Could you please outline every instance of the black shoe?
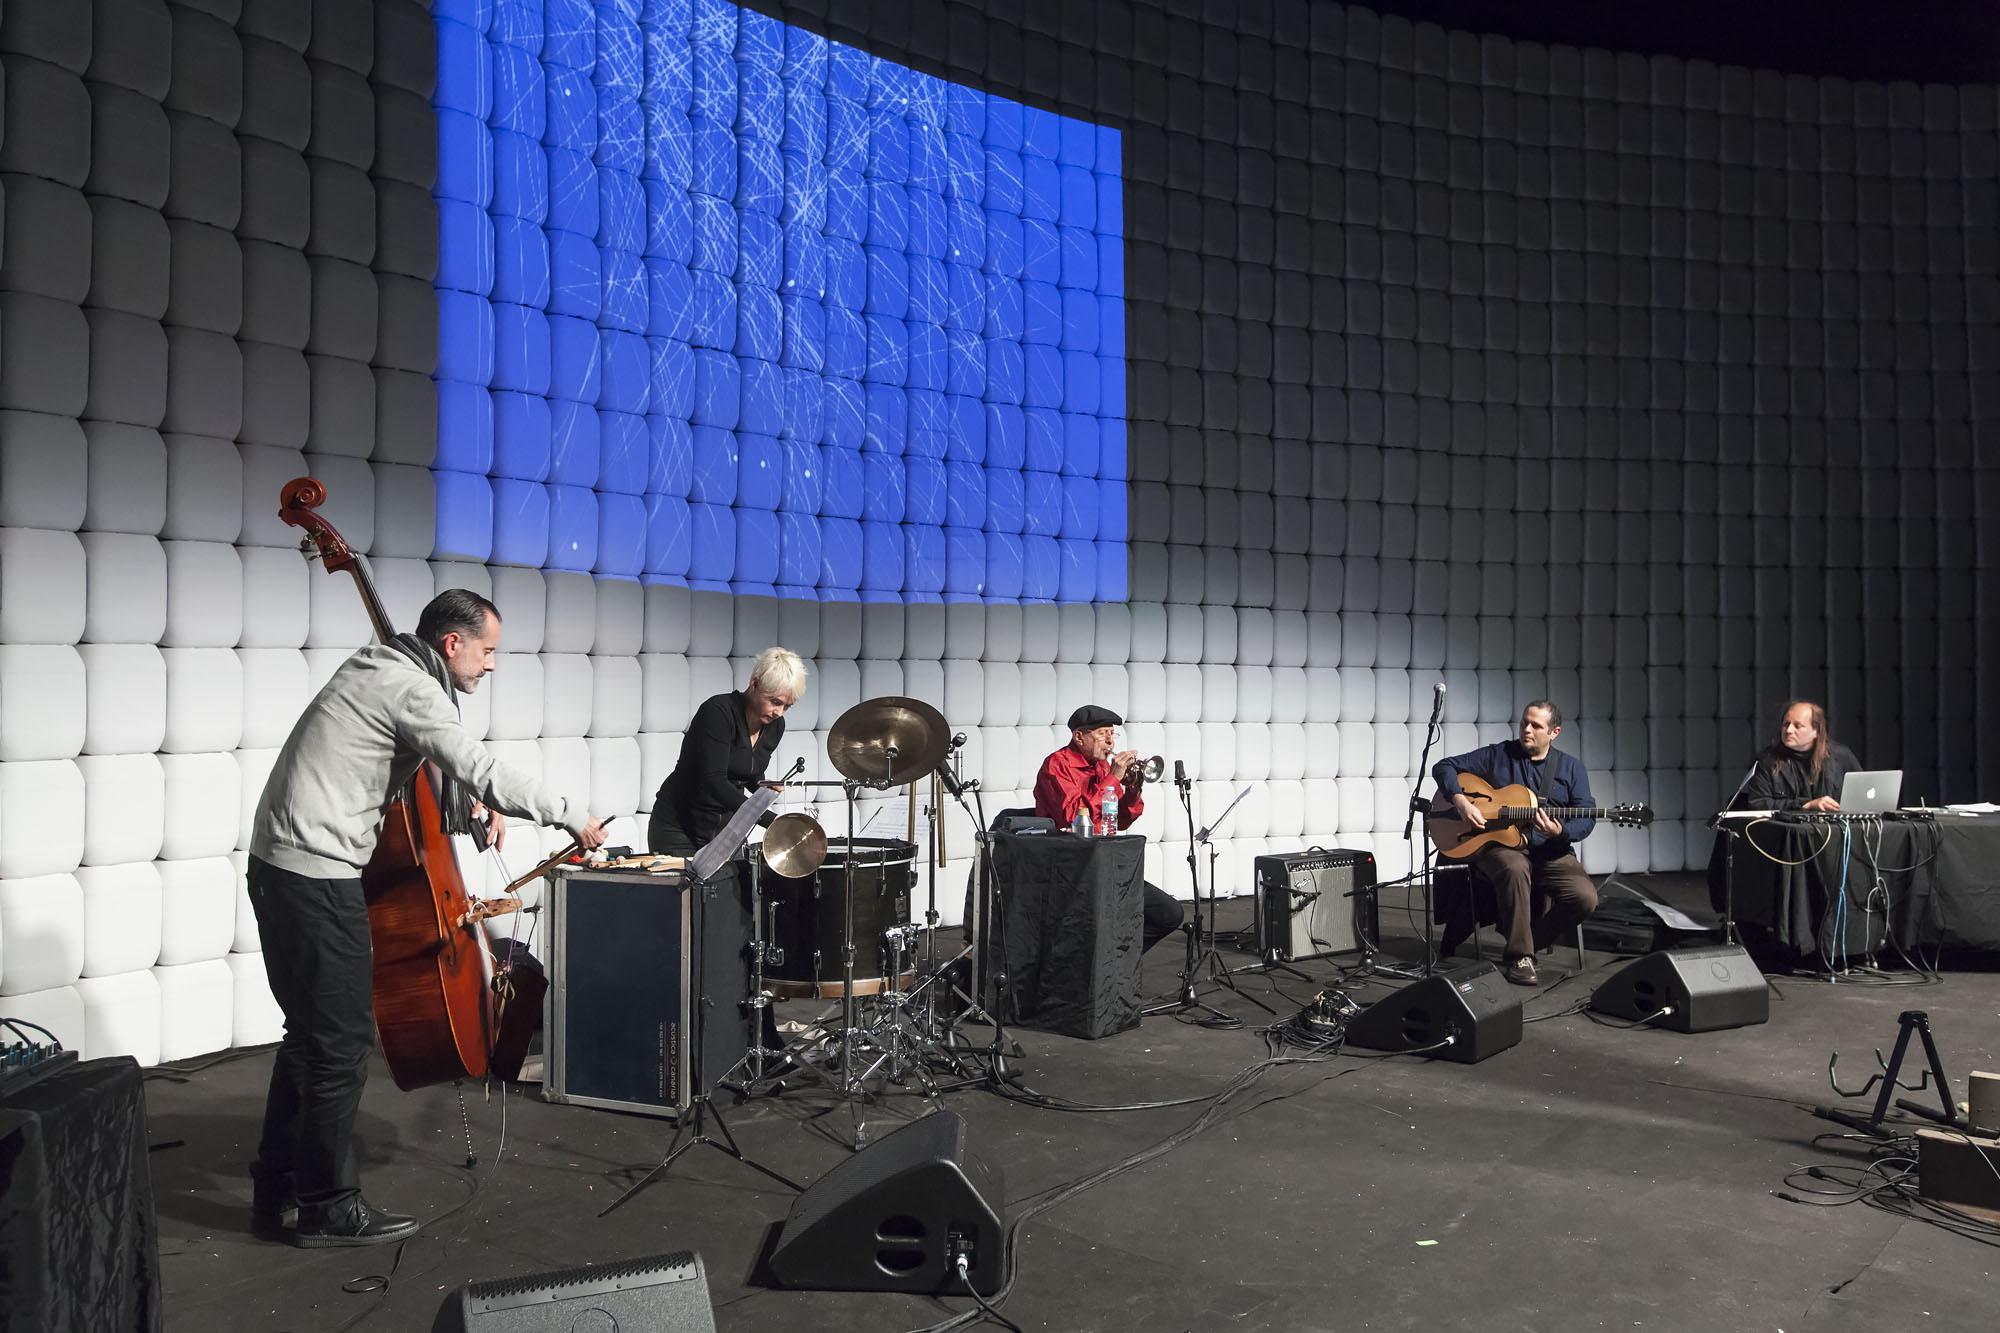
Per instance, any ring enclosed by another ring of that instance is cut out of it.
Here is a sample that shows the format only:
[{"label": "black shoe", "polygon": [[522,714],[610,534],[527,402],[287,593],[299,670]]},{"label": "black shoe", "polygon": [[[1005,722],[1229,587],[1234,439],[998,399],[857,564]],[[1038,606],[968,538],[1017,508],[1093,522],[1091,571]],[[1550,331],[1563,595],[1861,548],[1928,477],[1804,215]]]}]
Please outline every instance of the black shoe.
[{"label": "black shoe", "polygon": [[1470,937],[1470,932],[1455,930],[1448,927],[1441,938],[1439,946],[1439,958],[1452,958]]},{"label": "black shoe", "polygon": [[420,1223],[413,1217],[388,1213],[374,1208],[359,1195],[337,1204],[300,1208],[298,1222],[292,1236],[293,1244],[304,1248],[377,1245],[405,1240],[417,1232]]}]

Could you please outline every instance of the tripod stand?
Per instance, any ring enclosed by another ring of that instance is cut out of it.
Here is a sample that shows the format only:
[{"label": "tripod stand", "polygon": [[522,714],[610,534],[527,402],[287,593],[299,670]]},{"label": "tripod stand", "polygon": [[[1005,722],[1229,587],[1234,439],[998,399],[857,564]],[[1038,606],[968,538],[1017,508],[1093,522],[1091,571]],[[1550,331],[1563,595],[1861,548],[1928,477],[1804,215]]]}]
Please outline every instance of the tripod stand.
[{"label": "tripod stand", "polygon": [[[1223,964],[1215,944],[1215,860],[1218,853],[1210,839],[1251,788],[1245,786],[1213,824],[1196,832],[1192,810],[1192,783],[1185,775],[1183,762],[1176,760],[1176,781],[1190,830],[1188,862],[1194,893],[1194,920],[1182,928],[1186,933],[1186,955],[1177,999],[1141,1009],[1142,1016],[1200,1010],[1215,1019],[1228,1020],[1231,1016],[1200,1000],[1196,979],[1205,966],[1211,980],[1275,1015],[1275,1009],[1237,987],[1228,968]],[[1203,845],[1209,848],[1210,864],[1207,923],[1205,934],[1198,853]]]},{"label": "tripod stand", "polygon": [[[690,1036],[690,1073],[694,1090],[662,1160],[603,1209],[598,1216],[608,1215],[669,1169],[675,1161],[699,1144],[713,1148],[799,1193],[804,1187],[743,1153],[724,1120],[704,1070],[706,1042],[705,1024],[697,1019],[687,1025]],[[708,1006],[706,967],[708,911],[712,895],[718,891],[717,872],[706,879],[685,879],[680,890],[688,895],[693,918],[691,936],[694,943],[689,960],[697,1009]],[[754,1034],[738,1068],[746,1061],[760,1062],[762,1009],[752,1006]],[[720,1137],[710,1135],[706,1129],[711,1118]],[[717,1083],[727,1084],[727,1075]]]}]

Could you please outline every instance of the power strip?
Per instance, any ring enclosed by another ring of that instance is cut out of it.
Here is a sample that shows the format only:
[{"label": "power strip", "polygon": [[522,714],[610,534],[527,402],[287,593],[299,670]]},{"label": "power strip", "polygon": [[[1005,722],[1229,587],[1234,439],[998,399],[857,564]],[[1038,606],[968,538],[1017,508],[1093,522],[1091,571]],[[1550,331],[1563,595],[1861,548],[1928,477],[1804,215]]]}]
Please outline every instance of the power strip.
[{"label": "power strip", "polygon": [[52,1044],[18,1042],[0,1048],[0,1097],[10,1096],[51,1074],[76,1062],[78,1053]]}]

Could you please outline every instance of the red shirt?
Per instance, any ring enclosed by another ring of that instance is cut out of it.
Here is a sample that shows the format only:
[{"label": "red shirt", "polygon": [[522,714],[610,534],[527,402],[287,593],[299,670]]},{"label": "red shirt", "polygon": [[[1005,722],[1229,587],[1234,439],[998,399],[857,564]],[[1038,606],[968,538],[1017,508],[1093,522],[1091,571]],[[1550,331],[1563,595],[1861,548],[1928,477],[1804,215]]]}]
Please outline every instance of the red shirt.
[{"label": "red shirt", "polygon": [[1112,773],[1108,761],[1092,761],[1072,746],[1066,746],[1049,755],[1041,767],[1034,788],[1036,814],[1054,819],[1059,826],[1066,829],[1072,824],[1079,808],[1087,802],[1093,825],[1098,818],[1104,792],[1107,787],[1118,795],[1118,827],[1123,830],[1144,813],[1143,796],[1138,786],[1128,790]]}]

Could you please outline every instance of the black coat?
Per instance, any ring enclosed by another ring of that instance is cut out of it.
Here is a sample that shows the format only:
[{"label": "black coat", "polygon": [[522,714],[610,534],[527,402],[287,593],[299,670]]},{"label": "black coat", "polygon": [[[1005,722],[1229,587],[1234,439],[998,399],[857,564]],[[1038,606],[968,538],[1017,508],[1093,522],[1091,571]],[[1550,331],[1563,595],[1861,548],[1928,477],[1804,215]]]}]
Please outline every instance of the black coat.
[{"label": "black coat", "polygon": [[1861,767],[1853,752],[1843,745],[1834,742],[1816,780],[1812,776],[1808,760],[1781,748],[1766,751],[1757,758],[1755,769],[1735,807],[1742,809],[1763,810],[1799,810],[1810,800],[1823,796],[1838,797],[1845,776]]},{"label": "black coat", "polygon": [[659,789],[648,827],[649,850],[657,854],[684,855],[696,850],[719,834],[752,790],[765,776],[772,754],[786,732],[783,717],[764,727],[752,746],[745,709],[745,692],[734,691],[710,697],[697,709],[687,728],[677,765]]}]

